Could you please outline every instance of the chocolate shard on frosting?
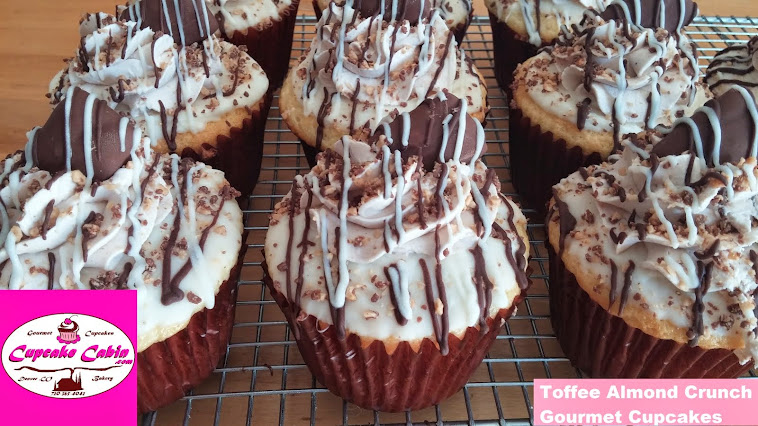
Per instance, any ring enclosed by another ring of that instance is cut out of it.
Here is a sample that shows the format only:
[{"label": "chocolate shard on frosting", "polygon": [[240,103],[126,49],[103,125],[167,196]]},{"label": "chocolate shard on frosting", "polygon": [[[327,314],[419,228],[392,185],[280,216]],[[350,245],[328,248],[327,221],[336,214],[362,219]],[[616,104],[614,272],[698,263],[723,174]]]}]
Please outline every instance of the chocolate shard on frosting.
[{"label": "chocolate shard on frosting", "polygon": [[[430,0],[354,0],[353,4],[353,8],[359,12],[361,16],[365,18],[380,14],[381,5],[384,4],[384,10],[382,14],[385,21],[397,21],[408,20],[410,24],[415,25],[421,20],[430,18],[433,10]],[[393,14],[393,7],[396,12]]]},{"label": "chocolate shard on frosting", "polygon": [[[32,161],[34,165],[53,174],[67,169],[67,155],[66,151],[67,139],[67,116],[70,135],[71,156],[70,161],[71,169],[87,174],[85,149],[91,151],[93,181],[101,181],[109,178],[130,159],[133,138],[134,126],[130,120],[126,126],[122,151],[121,126],[122,116],[108,106],[107,102],[96,98],[88,109],[87,101],[91,94],[79,88],[73,88],[70,110],[67,114],[66,107],[67,102],[63,101],[58,104],[45,124],[35,133],[32,150]],[[85,140],[85,125],[91,123],[91,141]]]},{"label": "chocolate shard on frosting", "polygon": [[[219,29],[218,22],[203,0],[180,0],[176,1],[156,0],[141,0],[123,10],[119,18],[123,20],[140,21],[142,29],[149,27],[156,32],[160,31],[173,37],[176,43],[186,46],[203,41]],[[179,16],[177,20],[177,11]]]},{"label": "chocolate shard on frosting", "polygon": [[[653,148],[652,152],[660,157],[671,155],[678,155],[688,151],[694,154],[698,152],[698,141],[702,141],[702,151],[707,164],[712,167],[715,163],[738,163],[741,159],[750,157],[754,147],[756,133],[755,110],[755,102],[751,94],[744,90],[732,89],[716,99],[710,100],[689,119],[679,120],[671,131]],[[714,148],[718,141],[718,156],[715,156]],[[718,129],[713,128],[718,125]]]},{"label": "chocolate shard on frosting", "polygon": [[628,9],[633,24],[647,28],[664,28],[670,33],[675,33],[683,27],[689,25],[698,14],[698,7],[696,3],[690,0],[683,0],[684,9],[682,9],[682,0],[617,0],[608,6],[608,7],[600,16],[605,20],[626,20],[626,13],[624,9],[624,4]]},{"label": "chocolate shard on frosting", "polygon": [[[433,170],[435,162],[439,161],[440,151],[445,144],[444,160],[448,161],[454,158],[456,142],[460,126],[461,109],[464,101],[447,92],[443,95],[427,99],[411,112],[399,115],[391,123],[379,127],[372,138],[371,142],[376,143],[381,135],[391,139],[390,150],[401,150],[403,160],[415,155],[421,157],[425,170]],[[469,115],[465,113],[465,127],[460,156],[460,163],[468,163],[477,153],[478,123]],[[444,131],[444,121],[450,116],[447,126],[448,132],[446,141]],[[407,144],[404,144],[403,137],[407,133]],[[487,151],[484,144],[481,151]],[[405,125],[409,125],[410,129],[406,129]]]}]

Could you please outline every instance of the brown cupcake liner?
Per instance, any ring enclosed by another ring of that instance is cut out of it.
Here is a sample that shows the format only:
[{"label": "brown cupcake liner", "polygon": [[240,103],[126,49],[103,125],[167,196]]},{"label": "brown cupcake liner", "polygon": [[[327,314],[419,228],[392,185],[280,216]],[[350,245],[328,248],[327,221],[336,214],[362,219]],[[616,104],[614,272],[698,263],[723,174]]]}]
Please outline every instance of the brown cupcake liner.
[{"label": "brown cupcake liner", "polygon": [[296,338],[297,345],[307,366],[318,381],[336,395],[363,408],[389,412],[397,412],[421,409],[440,403],[461,389],[481,362],[499,333],[502,325],[513,313],[517,304],[524,298],[525,292],[521,293],[510,309],[501,309],[495,317],[487,319],[488,331],[481,333],[479,327],[469,327],[461,339],[449,333],[449,352],[444,356],[435,342],[427,338],[422,341],[417,351],[413,350],[408,342],[401,342],[390,355],[383,342],[376,340],[367,346],[362,345],[359,335],[348,333],[343,340],[338,337],[335,327],[317,320],[314,316],[301,313],[299,307],[292,305],[283,294],[275,288],[264,264],[264,281],[285,316]]},{"label": "brown cupcake liner", "polygon": [[[459,46],[466,34],[468,28],[473,18],[473,11],[474,13],[473,7],[466,22],[459,24],[455,27],[450,29],[454,34],[454,36]],[[323,12],[319,5],[318,0],[312,0],[312,4],[315,15],[317,20],[320,20]]]},{"label": "brown cupcake liner", "polygon": [[705,349],[651,336],[638,329],[628,325],[623,319],[610,313],[597,303],[581,288],[573,274],[567,270],[552,248],[551,244],[547,244],[550,260],[550,280],[549,289],[551,322],[562,349],[574,366],[593,378],[734,378],[742,376],[754,366],[752,361],[743,366],[731,349]]},{"label": "brown cupcake liner", "polygon": [[189,157],[202,162],[216,169],[224,171],[226,178],[234,188],[241,193],[240,199],[243,199],[251,193],[255,187],[260,173],[264,142],[264,133],[267,119],[272,99],[272,93],[270,92],[264,95],[264,99],[259,108],[251,112],[250,117],[244,120],[241,128],[234,127],[230,129],[229,135],[217,135],[215,146],[208,143],[201,143],[201,153],[187,147],[180,153],[182,157]]},{"label": "brown cupcake liner", "polygon": [[259,63],[269,78],[269,91],[273,92],[281,86],[289,68],[289,62],[292,46],[294,29],[300,0],[293,0],[291,5],[281,13],[279,20],[271,20],[270,24],[263,28],[251,27],[243,31],[236,30],[231,34],[224,35],[229,42],[241,46],[247,46],[248,52],[253,59]]},{"label": "brown cupcake liner", "polygon": [[520,109],[511,107],[509,117],[510,164],[514,188],[520,195],[528,207],[534,208],[543,213],[546,211],[546,205],[552,194],[552,186],[581,167],[601,163],[602,159],[600,153],[595,152],[589,155],[585,155],[580,147],[567,148],[567,143],[563,138],[556,140],[552,132],[543,133],[539,125],[532,125],[530,118],[524,116]]},{"label": "brown cupcake liner", "polygon": [[519,64],[531,57],[536,55],[539,48],[551,43],[545,43],[541,46],[537,47],[526,41],[503,22],[499,21],[498,17],[490,12],[489,15],[492,32],[493,46],[494,72],[496,80],[501,89],[507,93],[509,100],[511,96],[511,84],[513,80],[513,74]]},{"label": "brown cupcake liner", "polygon": [[138,375],[137,397],[138,413],[153,411],[165,406],[185,396],[187,392],[208,378],[224,356],[231,335],[234,318],[238,281],[242,264],[247,247],[245,235],[237,262],[230,272],[229,278],[221,285],[215,299],[214,309],[204,309],[194,314],[185,328],[163,341],[155,343],[143,351],[138,353],[137,361]]}]

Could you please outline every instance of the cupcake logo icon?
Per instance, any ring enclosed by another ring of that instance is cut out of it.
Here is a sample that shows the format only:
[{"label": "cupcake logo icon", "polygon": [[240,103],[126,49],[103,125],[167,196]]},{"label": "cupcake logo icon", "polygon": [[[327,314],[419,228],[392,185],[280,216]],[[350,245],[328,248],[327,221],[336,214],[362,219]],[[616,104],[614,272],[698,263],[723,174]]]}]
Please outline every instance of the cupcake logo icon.
[{"label": "cupcake logo icon", "polygon": [[59,336],[58,341],[65,344],[74,344],[80,341],[80,338],[78,334],[79,329],[79,325],[74,321],[70,318],[67,318],[62,321],[58,327]]},{"label": "cupcake logo icon", "polygon": [[39,395],[64,399],[82,398],[103,393],[115,387],[125,379],[132,370],[136,354],[133,343],[123,331],[109,322],[96,317],[80,313],[46,315],[21,325],[6,339],[2,349],[2,365],[11,380],[23,388]]}]

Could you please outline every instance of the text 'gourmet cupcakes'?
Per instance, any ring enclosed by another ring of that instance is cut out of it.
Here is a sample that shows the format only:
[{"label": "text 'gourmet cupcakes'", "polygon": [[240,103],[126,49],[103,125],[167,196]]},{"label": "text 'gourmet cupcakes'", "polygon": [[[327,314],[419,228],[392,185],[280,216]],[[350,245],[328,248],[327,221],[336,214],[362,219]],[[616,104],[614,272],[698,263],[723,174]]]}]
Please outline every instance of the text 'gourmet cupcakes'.
[{"label": "text 'gourmet cupcakes'", "polygon": [[755,65],[758,60],[758,36],[749,39],[748,43],[733,45],[723,50],[716,55],[710,63],[706,74],[704,78],[706,83],[715,95],[721,95],[730,89],[734,85],[745,87],[752,92],[754,96],[758,95],[758,71],[756,71]]},{"label": "text 'gourmet cupcakes'", "polygon": [[658,144],[628,145],[614,161],[581,169],[556,185],[547,224],[549,239],[551,320],[562,348],[574,365],[593,377],[658,378],[732,378],[746,373],[758,358],[758,329],[756,303],[758,284],[758,170],[756,166],[758,114],[752,95],[741,87],[705,104],[693,117],[681,119]]},{"label": "text 'gourmet cupcakes'", "polygon": [[[410,9],[420,7],[417,5],[428,3],[430,7],[436,9],[460,45],[462,41],[473,17],[473,8],[471,0],[398,0],[398,9]],[[355,8],[365,10],[368,8],[378,9],[383,2],[388,13],[392,13],[388,10],[392,7],[392,0],[355,0]],[[314,9],[317,19],[320,19],[323,11],[327,9],[332,0],[312,0]]]},{"label": "text 'gourmet cupcakes'", "polygon": [[649,28],[640,25],[659,21],[664,16],[660,9],[655,21],[647,16],[665,0],[628,0],[629,4],[617,0],[607,10],[608,20],[588,15],[583,27],[574,34],[569,34],[520,66],[515,75],[509,125],[514,187],[531,207],[543,210],[551,192],[551,187],[580,167],[601,162],[620,146],[619,141],[626,134],[635,134],[660,125],[670,125],[679,117],[689,115],[710,97],[710,93],[699,80],[696,51],[681,29],[691,15],[692,2],[676,2],[677,8],[667,4],[666,15],[677,17],[676,22],[664,21],[667,27]]},{"label": "text 'gourmet cupcakes'", "polygon": [[457,98],[440,96],[423,102],[412,114],[403,113],[393,123],[380,129],[370,145],[345,136],[331,149],[319,154],[317,164],[307,175],[295,177],[291,192],[275,207],[265,242],[266,282],[295,335],[300,352],[314,376],[332,392],[364,408],[385,411],[417,410],[438,403],[459,390],[477,367],[529,286],[526,272],[529,247],[524,216],[513,202],[500,194],[498,176],[478,159],[485,143],[482,126],[464,112]]},{"label": "text 'gourmet cupcakes'", "polygon": [[332,2],[316,27],[316,36],[303,60],[291,70],[282,88],[280,106],[282,116],[291,130],[302,142],[309,163],[313,166],[317,152],[331,147],[345,134],[364,141],[383,121],[390,121],[401,113],[411,111],[427,98],[445,90],[466,101],[466,112],[483,123],[487,111],[486,88],[482,78],[472,63],[457,46],[452,33],[446,27],[437,10],[431,8],[429,2],[412,3],[416,8],[397,9],[402,0],[387,0],[393,9],[388,13],[381,14],[379,9],[353,9],[353,0],[349,0],[343,7]]},{"label": "text 'gourmet cupcakes'", "polygon": [[224,171],[232,184],[246,194],[252,191],[258,177],[263,146],[263,133],[271,99],[267,94],[268,80],[260,66],[241,49],[212,35],[219,26],[201,0],[184,0],[171,4],[166,15],[160,0],[143,0],[122,11],[120,20],[104,13],[87,15],[80,25],[81,42],[75,56],[51,82],[49,95],[54,106],[63,101],[70,87],[79,87],[106,101],[115,110],[128,113],[151,140],[155,151],[176,153],[199,160]]},{"label": "text 'gourmet cupcakes'", "polygon": [[499,86],[509,94],[514,71],[518,65],[536,54],[539,48],[550,45],[559,38],[562,26],[570,28],[581,21],[588,10],[603,11],[612,0],[484,0],[489,12],[493,43],[494,73]]},{"label": "text 'gourmet cupcakes'", "polygon": [[152,152],[149,141],[129,119],[118,114],[95,96],[76,87],[55,109],[45,125],[30,132],[25,151],[8,156],[0,173],[0,289],[99,290],[133,289],[137,291],[138,329],[138,411],[151,411],[175,401],[210,375],[225,352],[233,321],[243,228],[241,211],[234,199],[237,193],[224,178],[224,174],[192,159]]},{"label": "text 'gourmet cupcakes'", "polygon": [[225,39],[234,44],[247,47],[247,51],[250,55],[265,71],[270,81],[270,90],[275,90],[280,86],[288,71],[295,23],[300,0],[205,0],[206,4],[218,20],[221,31]]}]

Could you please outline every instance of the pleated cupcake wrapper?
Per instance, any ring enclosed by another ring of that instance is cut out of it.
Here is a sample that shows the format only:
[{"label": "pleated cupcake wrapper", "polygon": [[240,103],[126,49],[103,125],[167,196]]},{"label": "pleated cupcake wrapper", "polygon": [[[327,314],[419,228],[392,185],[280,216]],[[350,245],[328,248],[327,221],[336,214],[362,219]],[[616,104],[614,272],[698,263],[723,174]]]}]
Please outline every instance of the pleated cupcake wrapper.
[{"label": "pleated cupcake wrapper", "polygon": [[322,322],[311,315],[299,315],[301,309],[292,305],[282,293],[275,289],[264,262],[264,281],[278,305],[284,313],[295,336],[299,350],[307,366],[318,381],[338,396],[363,408],[389,412],[396,412],[421,409],[440,403],[461,389],[482,361],[506,320],[512,315],[514,308],[524,297],[523,291],[510,309],[500,310],[495,317],[487,318],[488,331],[482,334],[478,328],[469,327],[461,339],[449,333],[449,353],[443,356],[435,341],[424,338],[417,352],[413,350],[408,342],[401,342],[392,354],[388,353],[383,341],[376,340],[364,348],[359,336],[349,332],[343,341],[338,337],[334,326]]},{"label": "pleated cupcake wrapper", "polygon": [[526,41],[503,22],[499,21],[497,16],[490,12],[489,14],[492,31],[494,63],[494,72],[496,80],[501,89],[505,91],[509,99],[511,98],[511,84],[513,80],[513,74],[519,64],[536,55],[539,48]]},{"label": "pleated cupcake wrapper", "polygon": [[[466,34],[468,28],[473,17],[473,7],[470,14],[466,22],[458,25],[452,29],[455,38],[459,46]],[[312,3],[313,8],[317,20],[320,20],[323,12],[319,5],[318,0],[313,0]]]},{"label": "pleated cupcake wrapper", "polygon": [[731,349],[705,349],[694,347],[671,340],[656,338],[628,325],[623,319],[610,313],[594,301],[578,284],[575,276],[567,270],[552,248],[551,244],[547,244],[550,260],[550,282],[549,289],[551,322],[561,347],[573,365],[593,378],[734,378],[744,375],[753,367],[752,361],[743,366]]},{"label": "pleated cupcake wrapper", "polygon": [[596,152],[586,156],[580,147],[567,148],[565,139],[556,139],[551,132],[543,133],[539,125],[533,125],[529,117],[525,117],[520,109],[512,107],[509,112],[510,156],[511,171],[514,187],[529,207],[534,208],[543,214],[546,210],[546,205],[552,194],[552,187],[563,179],[583,166],[598,164],[602,161],[601,155]]},{"label": "pleated cupcake wrapper", "polygon": [[137,394],[138,398],[138,412],[143,413],[159,409],[185,396],[187,392],[208,378],[225,354],[233,327],[237,290],[237,285],[243,260],[247,247],[245,235],[243,235],[243,243],[237,263],[231,271],[229,277],[221,286],[215,298],[214,309],[204,309],[194,314],[185,328],[163,341],[155,343],[139,353],[137,358],[138,378]]},{"label": "pleated cupcake wrapper", "polygon": [[236,30],[231,34],[226,34],[225,38],[231,43],[241,46],[246,46],[250,55],[265,71],[269,80],[269,92],[273,92],[281,86],[289,68],[290,53],[292,46],[294,29],[300,0],[293,0],[291,5],[281,13],[279,19],[270,19],[270,24],[262,28],[250,27],[243,31]]},{"label": "pleated cupcake wrapper", "polygon": [[209,144],[201,144],[204,152],[213,151],[214,155],[210,158],[189,148],[185,148],[181,153],[181,157],[191,157],[225,173],[226,178],[234,188],[241,192],[241,200],[251,193],[255,187],[260,173],[264,142],[264,133],[267,119],[272,99],[272,93],[264,94],[264,99],[251,111],[250,116],[244,120],[241,128],[235,127],[231,128],[229,135],[217,135],[215,148]]}]

